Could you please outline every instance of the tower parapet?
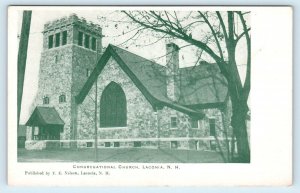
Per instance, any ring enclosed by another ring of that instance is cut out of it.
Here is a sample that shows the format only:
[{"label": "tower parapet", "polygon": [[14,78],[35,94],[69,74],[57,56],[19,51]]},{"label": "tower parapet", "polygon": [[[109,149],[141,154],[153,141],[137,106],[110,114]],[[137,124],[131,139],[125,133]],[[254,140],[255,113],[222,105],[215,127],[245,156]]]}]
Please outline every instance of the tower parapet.
[{"label": "tower parapet", "polygon": [[51,21],[47,22],[44,26],[43,32],[44,36],[43,46],[44,50],[50,49],[66,45],[72,44],[76,45],[95,51],[99,54],[102,52],[102,29],[99,25],[92,22],[88,22],[83,18],[79,18],[76,14],[72,14],[72,15]]},{"label": "tower parapet", "polygon": [[101,26],[92,22],[87,22],[85,18],[79,18],[76,14],[72,14],[72,15],[60,18],[53,21],[50,21],[45,24],[44,25],[44,33],[58,29],[66,27],[71,25],[81,28],[79,29],[83,29],[101,37],[102,35],[102,30]]}]

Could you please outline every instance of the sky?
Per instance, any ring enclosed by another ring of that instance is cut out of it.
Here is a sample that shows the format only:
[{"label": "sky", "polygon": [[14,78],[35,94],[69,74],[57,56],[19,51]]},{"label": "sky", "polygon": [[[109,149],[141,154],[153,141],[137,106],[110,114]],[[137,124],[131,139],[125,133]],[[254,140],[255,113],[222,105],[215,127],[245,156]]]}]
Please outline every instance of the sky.
[{"label": "sky", "polygon": [[[128,24],[125,24],[116,26],[111,21],[125,18],[120,13],[116,13],[112,11],[90,10],[77,10],[63,10],[57,11],[43,10],[41,11],[37,10],[32,12],[31,24],[28,48],[27,62],[25,75],[23,97],[21,111],[20,123],[23,124],[27,121],[30,115],[30,108],[36,95],[38,87],[38,79],[41,51],[42,53],[43,38],[42,32],[45,23],[65,16],[68,16],[74,13],[80,17],[84,17],[87,21],[91,21],[101,26],[104,37],[103,38],[103,47],[107,47],[110,43],[125,48],[134,53],[144,57],[155,61],[160,64],[165,65],[165,45],[168,40],[164,41],[160,41],[154,44],[151,44],[155,38],[146,33],[138,39],[125,45],[121,44],[123,42],[135,32],[122,35],[124,31],[128,28]],[[194,64],[197,59],[196,54],[197,49],[191,45],[180,50],[179,62],[181,67],[196,65]],[[238,54],[237,57],[241,78],[243,79],[245,75],[245,69],[246,57],[242,54]],[[20,35],[22,18],[22,12],[20,11],[18,15],[18,33]],[[180,47],[186,45],[185,41],[173,40]],[[237,48],[242,50],[245,46],[245,41],[242,39]],[[139,45],[143,45],[141,50]]]}]

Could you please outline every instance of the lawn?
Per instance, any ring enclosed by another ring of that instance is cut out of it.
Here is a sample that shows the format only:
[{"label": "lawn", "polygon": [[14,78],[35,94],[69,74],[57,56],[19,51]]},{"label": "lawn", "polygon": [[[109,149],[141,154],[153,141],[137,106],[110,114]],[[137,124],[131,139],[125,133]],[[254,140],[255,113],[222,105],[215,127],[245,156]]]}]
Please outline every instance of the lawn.
[{"label": "lawn", "polygon": [[[129,148],[119,148],[117,149],[98,149],[98,162],[112,162],[127,163],[131,162],[142,163],[219,163],[224,162],[218,152],[186,150],[160,149]],[[85,149],[66,149],[44,150],[34,150],[18,149],[18,161],[21,162],[88,162],[95,162],[95,150],[91,148],[87,148]]]}]

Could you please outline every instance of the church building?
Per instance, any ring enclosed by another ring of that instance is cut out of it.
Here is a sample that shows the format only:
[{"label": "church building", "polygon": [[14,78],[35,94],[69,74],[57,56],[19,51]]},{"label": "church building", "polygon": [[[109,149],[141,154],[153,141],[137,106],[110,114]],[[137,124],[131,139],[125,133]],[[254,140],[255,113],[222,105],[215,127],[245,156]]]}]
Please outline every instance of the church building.
[{"label": "church building", "polygon": [[165,47],[166,59],[166,66],[161,65],[119,47],[110,44],[106,49],[102,51],[102,31],[101,27],[75,15],[71,15],[45,24],[43,34],[43,50],[41,56],[38,91],[31,116],[26,123],[27,127],[25,148],[30,149],[71,148],[93,148],[96,144],[100,148],[165,148],[203,150],[215,151],[220,147],[229,146],[227,139],[231,138],[232,133],[230,125],[231,108],[226,79],[222,75],[217,65],[204,62],[201,62],[195,66],[180,68],[179,61],[180,48],[174,43],[167,43]]}]

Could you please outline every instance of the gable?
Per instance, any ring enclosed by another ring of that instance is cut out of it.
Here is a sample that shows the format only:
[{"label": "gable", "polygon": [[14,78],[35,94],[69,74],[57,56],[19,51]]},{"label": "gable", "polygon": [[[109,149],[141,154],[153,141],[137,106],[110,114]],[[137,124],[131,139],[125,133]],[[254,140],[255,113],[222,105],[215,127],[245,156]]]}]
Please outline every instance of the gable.
[{"label": "gable", "polygon": [[142,92],[148,101],[153,105],[157,102],[154,97],[152,97],[150,93],[148,91],[131,70],[122,60],[114,51],[111,45],[106,49],[106,50],[102,57],[101,57],[93,71],[88,79],[80,92],[76,97],[76,101],[78,104],[82,103],[88,92],[99,75],[100,74],[110,58],[113,58],[116,62],[126,74],[130,77],[133,82]]},{"label": "gable", "polygon": [[[111,57],[112,57],[121,68],[128,76],[149,102],[154,109],[161,108],[167,106],[176,110],[195,116],[200,116],[200,112],[191,108],[193,105],[206,104],[214,104],[223,103],[225,100],[228,92],[226,82],[220,73],[210,74],[212,76],[203,76],[205,77],[198,76],[196,72],[203,70],[203,66],[199,67],[195,70],[187,68],[180,69],[180,81],[179,83],[182,96],[178,102],[171,101],[167,96],[166,90],[166,68],[163,66],[125,50],[112,45],[109,45],[97,64],[95,68],[88,79],[80,92],[76,97],[76,101],[79,105],[83,101],[95,81]],[[195,83],[189,80],[195,78]]]},{"label": "gable", "polygon": [[166,69],[165,67],[154,62],[146,59],[142,57],[127,51],[128,50],[121,49],[117,47],[113,47],[117,55],[130,70],[149,92],[154,98],[161,100],[166,99],[164,100],[168,100],[166,96],[167,96],[166,81]]},{"label": "gable", "polygon": [[57,125],[62,126],[64,125],[64,121],[63,121],[54,107],[41,107],[37,106],[30,117],[26,124],[26,126],[30,126],[45,125]]}]

